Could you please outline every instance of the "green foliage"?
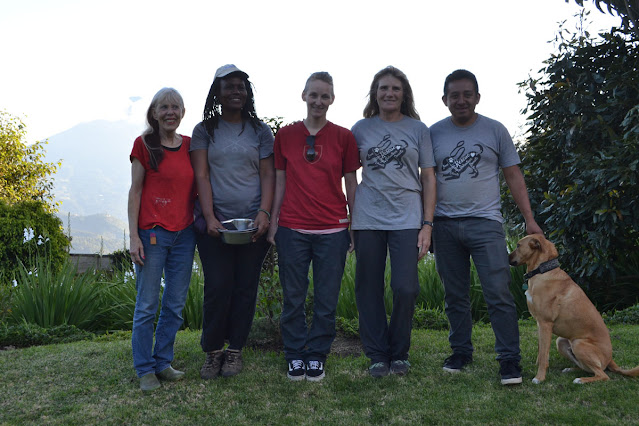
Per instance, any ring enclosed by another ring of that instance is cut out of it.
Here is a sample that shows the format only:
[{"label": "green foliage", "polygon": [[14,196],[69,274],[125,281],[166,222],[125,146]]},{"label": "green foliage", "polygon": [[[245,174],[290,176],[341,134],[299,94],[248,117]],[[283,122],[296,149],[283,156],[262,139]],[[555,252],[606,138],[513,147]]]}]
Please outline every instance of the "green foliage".
[{"label": "green foliage", "polygon": [[631,325],[639,325],[639,304],[625,309],[624,310],[616,311],[610,314],[604,314],[603,317],[606,323],[610,325],[622,324]]},{"label": "green foliage", "polygon": [[69,240],[64,234],[61,221],[53,214],[47,211],[43,203],[35,201],[25,201],[13,204],[0,200],[0,260],[0,272],[5,281],[10,281],[18,274],[21,262],[29,269],[33,269],[35,260],[39,256],[46,256],[49,262],[48,267],[54,271],[59,270],[68,257]]},{"label": "green foliage", "polygon": [[413,318],[413,329],[424,329],[445,330],[449,328],[448,320],[445,314],[442,310],[434,309],[425,309],[417,306]]},{"label": "green foliage", "polygon": [[[639,1],[635,0],[592,0],[600,12],[605,13],[602,7],[602,3],[606,7],[606,11],[611,15],[615,14],[621,18],[623,27],[628,29],[632,28],[639,37]],[[584,0],[574,0],[578,5],[583,7]],[[567,4],[569,0],[564,0]]]},{"label": "green foliage", "polygon": [[44,152],[47,141],[40,141],[30,145],[25,142],[26,130],[25,126],[19,118],[13,116],[5,111],[0,111],[0,200],[12,204],[24,201],[37,201],[43,203],[47,211],[52,212],[56,210],[52,195],[53,183],[52,176],[57,170],[61,163],[44,163]]},{"label": "green foliage", "polygon": [[[629,255],[639,248],[639,187],[637,180],[639,161],[639,41],[630,34],[614,29],[593,40],[583,31],[573,34],[561,27],[557,39],[559,51],[547,60],[539,78],[531,77],[519,85],[528,96],[528,105],[524,112],[529,114],[528,141],[521,147],[522,165],[536,218],[559,249],[562,267],[588,290],[595,290],[605,283],[625,279],[617,274]],[[519,215],[512,203],[506,204],[506,218],[514,222]]]},{"label": "green foliage", "polygon": [[187,328],[193,330],[202,329],[203,318],[204,277],[203,271],[198,251],[196,251],[192,274],[190,284],[182,314],[184,321],[181,329]]},{"label": "green foliage", "polygon": [[110,308],[104,303],[107,285],[98,281],[98,275],[90,271],[83,274],[77,274],[77,268],[70,260],[66,261],[60,271],[53,271],[45,257],[37,257],[35,264],[35,269],[30,270],[23,266],[17,278],[17,284],[11,301],[12,305],[11,316],[15,323],[27,323],[36,324],[44,328],[49,328],[62,325],[73,325],[81,329],[91,331],[100,330],[101,321]]},{"label": "green foliage", "polygon": [[48,328],[44,328],[36,324],[24,323],[14,325],[0,324],[0,347],[5,346],[24,347],[53,344],[66,343],[84,340],[89,340],[93,338],[94,334],[90,332],[82,330],[73,325],[61,325]]},{"label": "green foliage", "polygon": [[112,266],[113,270],[117,270],[127,272],[133,272],[134,268],[129,251],[126,248],[118,250],[112,252],[111,255]]}]

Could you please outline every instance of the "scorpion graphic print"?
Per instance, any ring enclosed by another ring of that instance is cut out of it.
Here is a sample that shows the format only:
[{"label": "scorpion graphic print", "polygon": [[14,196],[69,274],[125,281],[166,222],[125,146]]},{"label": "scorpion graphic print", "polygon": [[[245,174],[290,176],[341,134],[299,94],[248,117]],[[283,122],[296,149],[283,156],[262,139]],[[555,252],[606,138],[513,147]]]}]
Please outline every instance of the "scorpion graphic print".
[{"label": "scorpion graphic print", "polygon": [[366,161],[372,161],[366,165],[371,166],[372,170],[385,169],[389,163],[394,162],[396,169],[401,169],[405,166],[401,159],[405,154],[408,143],[403,140],[393,143],[390,134],[386,134],[380,142],[375,146],[369,149],[367,154]]},{"label": "scorpion graphic print", "polygon": [[466,153],[465,141],[461,140],[456,146],[449,155],[443,159],[441,169],[446,180],[450,180],[459,179],[464,173],[468,173],[471,178],[476,178],[479,174],[477,166],[481,159],[483,148],[480,144],[473,144]]}]

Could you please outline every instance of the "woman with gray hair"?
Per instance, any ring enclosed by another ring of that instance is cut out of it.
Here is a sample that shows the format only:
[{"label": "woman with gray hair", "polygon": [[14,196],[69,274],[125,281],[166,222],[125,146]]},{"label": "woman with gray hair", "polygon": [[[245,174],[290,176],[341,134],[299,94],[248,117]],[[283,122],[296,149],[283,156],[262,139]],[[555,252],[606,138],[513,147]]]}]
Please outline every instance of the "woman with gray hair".
[{"label": "woman with gray hair", "polygon": [[[140,381],[140,390],[151,391],[161,386],[159,380],[172,381],[182,379],[185,373],[172,368],[174,340],[183,321],[182,314],[190,282],[195,246],[195,234],[193,228],[193,213],[195,194],[194,174],[190,163],[189,152],[191,138],[176,133],[185,112],[182,96],[173,88],[163,88],[154,97],[147,111],[148,129],[135,140],[130,158],[132,165],[132,184],[129,192],[128,209],[131,257],[135,264],[137,294],[133,321],[132,346],[134,366]],[[155,347],[153,347],[154,327],[163,275],[164,279],[164,289],[159,319],[155,331]]]}]

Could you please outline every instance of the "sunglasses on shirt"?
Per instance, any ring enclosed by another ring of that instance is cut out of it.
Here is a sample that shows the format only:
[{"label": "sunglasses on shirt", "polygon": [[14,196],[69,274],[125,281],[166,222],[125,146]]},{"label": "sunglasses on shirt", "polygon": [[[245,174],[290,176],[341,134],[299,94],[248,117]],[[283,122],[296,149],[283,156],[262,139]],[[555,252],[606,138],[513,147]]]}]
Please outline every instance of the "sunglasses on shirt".
[{"label": "sunglasses on shirt", "polygon": [[306,151],[306,157],[307,161],[312,162],[316,157],[316,152],[314,147],[315,143],[315,135],[308,135],[306,139],[306,144],[308,145],[308,149]]}]

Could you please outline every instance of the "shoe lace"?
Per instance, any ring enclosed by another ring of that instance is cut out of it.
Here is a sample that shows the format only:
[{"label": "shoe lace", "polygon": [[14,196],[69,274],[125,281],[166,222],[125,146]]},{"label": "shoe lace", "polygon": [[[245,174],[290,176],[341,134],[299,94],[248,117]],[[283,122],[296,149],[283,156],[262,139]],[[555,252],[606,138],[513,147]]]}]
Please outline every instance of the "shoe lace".
[{"label": "shoe lace", "polygon": [[303,369],[304,367],[304,362],[301,360],[292,360],[291,363],[293,369]]},{"label": "shoe lace", "polygon": [[226,364],[231,365],[235,364],[240,356],[240,352],[236,351],[228,350],[226,351],[225,362]]},{"label": "shoe lace", "polygon": [[218,358],[221,351],[215,351],[211,352],[208,352],[205,361],[205,367],[209,367],[213,366],[217,363],[219,362]]},{"label": "shoe lace", "polygon": [[321,362],[317,361],[310,361],[308,365],[309,365],[309,369],[321,369]]},{"label": "shoe lace", "polygon": [[383,368],[385,367],[385,363],[383,362],[378,362],[376,363],[371,365],[370,368],[370,369]]}]

